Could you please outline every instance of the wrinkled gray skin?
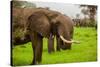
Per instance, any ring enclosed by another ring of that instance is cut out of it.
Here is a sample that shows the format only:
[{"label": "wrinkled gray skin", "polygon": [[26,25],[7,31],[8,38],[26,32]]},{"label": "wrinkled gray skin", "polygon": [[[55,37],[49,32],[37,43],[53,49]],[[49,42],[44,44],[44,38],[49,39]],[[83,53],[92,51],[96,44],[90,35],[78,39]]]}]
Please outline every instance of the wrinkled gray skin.
[{"label": "wrinkled gray skin", "polygon": [[57,40],[57,50],[61,50],[59,49],[61,48],[65,50],[66,49],[70,49],[71,47],[71,43],[65,43],[60,39],[60,35],[61,35],[67,40],[71,40],[73,33],[73,23],[71,19],[70,21],[70,18],[59,13],[56,14],[58,15],[54,15],[56,16],[52,18],[52,14],[54,13],[52,13],[48,15],[48,13],[46,13],[43,11],[44,12],[40,11],[38,11],[34,12],[31,16],[28,17],[28,24],[27,22],[29,33],[30,33],[30,37],[32,42],[33,54],[34,56],[32,64],[36,64],[41,62],[42,57],[43,41],[43,37],[49,38],[48,39],[48,51],[50,52],[54,51],[54,39],[53,35],[56,36]]}]

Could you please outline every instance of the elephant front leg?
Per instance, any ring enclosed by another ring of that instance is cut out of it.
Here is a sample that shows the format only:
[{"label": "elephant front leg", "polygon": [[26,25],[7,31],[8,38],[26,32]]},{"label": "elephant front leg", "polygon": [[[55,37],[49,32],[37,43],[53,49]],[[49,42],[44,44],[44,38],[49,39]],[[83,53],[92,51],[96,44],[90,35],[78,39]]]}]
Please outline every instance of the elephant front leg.
[{"label": "elephant front leg", "polygon": [[54,52],[54,37],[51,33],[50,36],[48,40],[48,53]]},{"label": "elephant front leg", "polygon": [[60,51],[61,46],[63,45],[63,41],[61,40],[59,36],[56,36],[57,45],[56,46],[56,50],[59,51]]},{"label": "elephant front leg", "polygon": [[[36,65],[36,64],[41,62],[42,58],[42,54],[43,46],[43,40],[42,42],[43,37],[37,33],[33,33],[35,34],[31,34],[32,47],[33,51],[33,55],[34,57],[32,62],[31,65]],[[33,40],[33,38],[34,38],[34,39]]]},{"label": "elephant front leg", "polygon": [[31,33],[30,36],[32,44],[33,55],[33,59],[31,65],[36,65],[37,63],[37,34],[35,33]]},{"label": "elephant front leg", "polygon": [[40,63],[42,59],[42,55],[43,47],[43,39],[42,41],[43,37],[42,36],[38,34],[38,38],[37,41],[38,39],[37,44],[37,49],[36,47],[37,55],[37,59],[38,63]]}]

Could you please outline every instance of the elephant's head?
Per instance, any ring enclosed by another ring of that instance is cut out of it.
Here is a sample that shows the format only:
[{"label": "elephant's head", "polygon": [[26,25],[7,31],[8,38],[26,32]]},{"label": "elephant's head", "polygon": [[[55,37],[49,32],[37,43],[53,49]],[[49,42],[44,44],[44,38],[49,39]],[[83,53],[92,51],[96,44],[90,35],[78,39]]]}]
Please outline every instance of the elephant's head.
[{"label": "elephant's head", "polygon": [[60,39],[63,43],[60,45],[61,48],[65,50],[66,49],[70,49],[71,48],[71,44],[74,43],[80,43],[77,41],[72,40],[73,32],[74,28],[73,30],[73,21],[67,16],[65,16],[61,14],[59,15],[55,18],[50,21],[55,25],[53,26],[57,27],[53,29],[56,29],[56,34]]}]

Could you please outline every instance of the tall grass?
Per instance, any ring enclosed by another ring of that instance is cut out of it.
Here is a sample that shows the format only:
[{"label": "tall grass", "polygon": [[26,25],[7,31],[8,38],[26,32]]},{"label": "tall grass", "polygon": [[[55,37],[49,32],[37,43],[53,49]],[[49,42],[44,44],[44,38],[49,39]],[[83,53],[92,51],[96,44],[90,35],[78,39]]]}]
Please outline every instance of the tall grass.
[{"label": "tall grass", "polygon": [[[93,28],[89,27],[91,28],[86,27],[88,28],[79,27],[81,28],[75,28],[74,33],[74,38],[75,40],[79,40],[80,42],[80,44],[72,44],[72,49],[70,50],[61,50],[60,52],[58,51],[53,52],[55,53],[49,54],[48,53],[47,44],[47,40],[45,37],[43,40],[43,51],[42,60],[41,64],[49,64],[64,63],[71,63],[75,62],[73,63],[80,62],[88,62],[97,61],[97,31]],[[30,42],[28,43],[27,43],[23,45],[17,46],[12,49],[13,65],[29,65],[31,62],[33,57],[31,56],[33,56],[32,51],[31,42]],[[56,41],[55,44],[56,46]]]}]

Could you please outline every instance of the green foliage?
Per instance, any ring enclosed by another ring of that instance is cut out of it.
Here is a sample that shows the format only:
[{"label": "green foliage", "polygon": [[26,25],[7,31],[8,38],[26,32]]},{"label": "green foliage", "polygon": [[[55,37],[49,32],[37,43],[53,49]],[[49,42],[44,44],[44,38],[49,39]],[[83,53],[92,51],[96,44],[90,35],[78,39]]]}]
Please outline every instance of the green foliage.
[{"label": "green foliage", "polygon": [[92,21],[93,22],[95,22],[95,17],[97,13],[97,6],[95,5],[80,5],[80,7],[84,7],[81,11],[85,16],[86,19],[86,14],[88,16],[91,21],[91,24],[93,25]]},{"label": "green foliage", "polygon": [[12,34],[14,34],[16,39],[16,37],[20,37],[20,38],[24,36],[24,33],[22,32],[23,30],[19,28],[18,27],[14,33]]},{"label": "green foliage", "polygon": [[36,5],[30,2],[24,1],[20,1],[14,0],[16,1],[12,1],[12,5],[13,7],[24,8],[22,7],[28,8],[26,7],[30,8],[28,7],[35,8],[36,8]]},{"label": "green foliage", "polygon": [[15,42],[16,37],[17,38],[21,39],[19,38],[24,38],[25,35],[23,35],[27,32],[24,32],[25,27],[24,29],[25,25],[25,24],[26,20],[25,22],[26,18],[27,17],[29,17],[25,15],[28,14],[26,15],[30,14],[26,12],[29,10],[24,10],[28,8],[31,9],[36,8],[36,5],[33,3],[27,1],[23,1],[13,0],[12,3],[12,36],[13,34],[12,38],[12,42]]},{"label": "green foliage", "polygon": [[80,27],[95,27],[97,22],[89,19],[87,18],[85,19],[75,19],[73,20],[75,25],[75,26]]},{"label": "green foliage", "polygon": [[[93,28],[89,27],[91,28],[87,27],[88,28],[79,27],[81,28],[75,28],[74,35],[74,39],[79,40],[80,42],[80,44],[74,44],[72,45],[72,49],[70,50],[63,50],[59,51],[61,52],[57,51],[51,54],[48,54],[47,43],[47,39],[45,38],[44,37],[43,48],[42,63],[40,64],[51,64],[64,63],[83,62],[88,62],[97,61],[97,31]],[[13,65],[27,65],[31,63],[33,54],[32,55],[32,51],[31,42],[28,43],[23,45],[17,46],[12,49],[13,57],[12,55],[13,59]],[[55,43],[56,45],[56,42]]]}]

